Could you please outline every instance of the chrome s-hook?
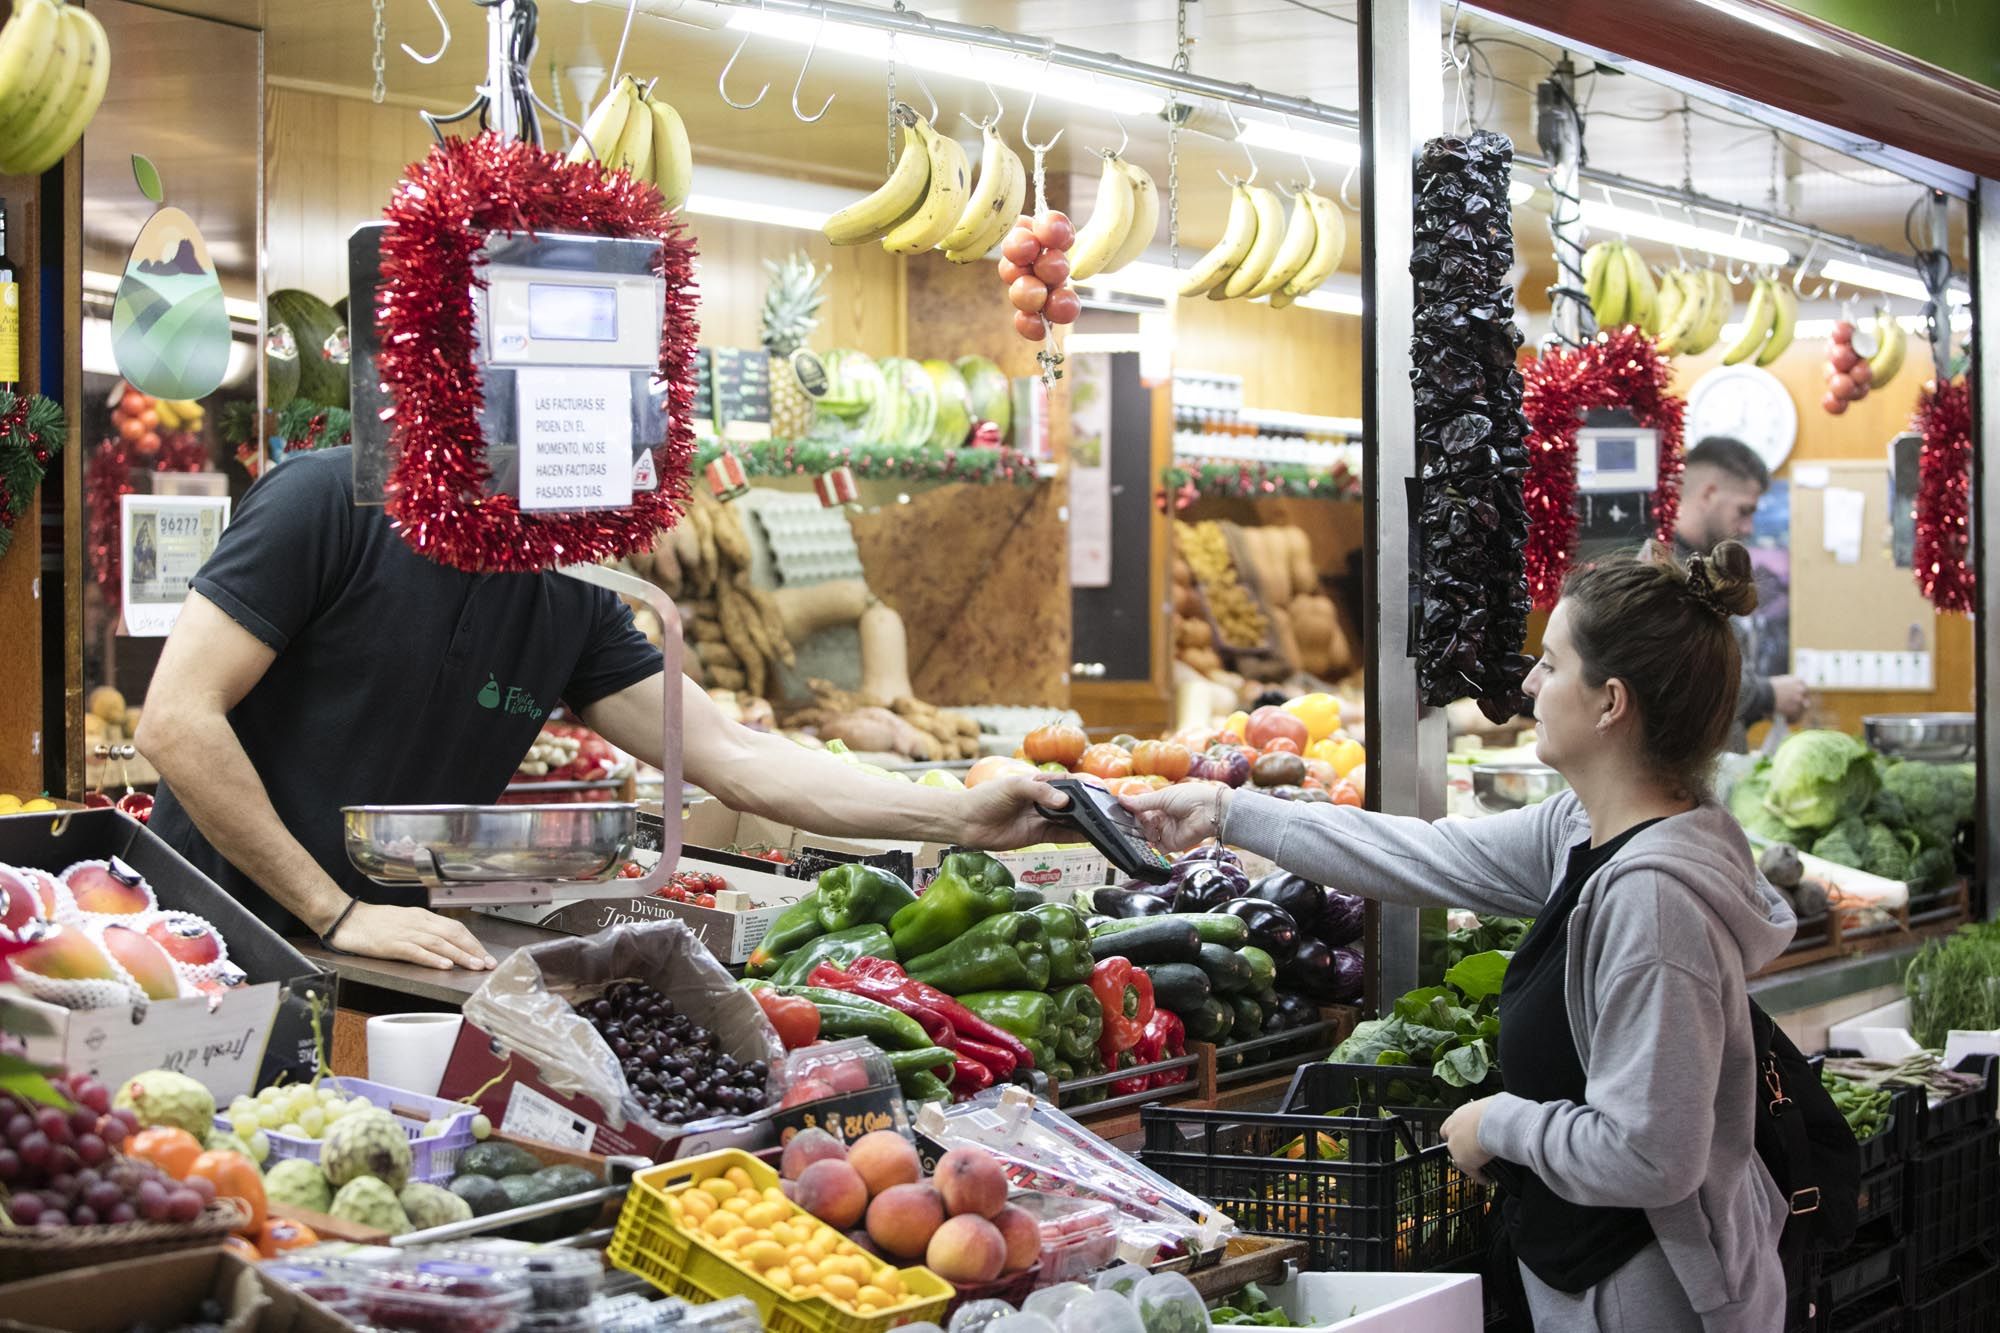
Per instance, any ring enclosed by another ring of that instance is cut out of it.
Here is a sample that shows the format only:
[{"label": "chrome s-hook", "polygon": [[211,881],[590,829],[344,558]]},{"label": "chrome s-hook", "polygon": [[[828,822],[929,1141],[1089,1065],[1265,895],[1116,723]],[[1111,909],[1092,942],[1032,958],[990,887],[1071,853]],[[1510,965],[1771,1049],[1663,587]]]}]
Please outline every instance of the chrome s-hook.
[{"label": "chrome s-hook", "polygon": [[1825,281],[1820,282],[1814,291],[1808,293],[1803,289],[1802,282],[1805,273],[1816,254],[1821,242],[1819,237],[1812,236],[1805,257],[1795,267],[1791,285],[1795,293],[1805,300],[1817,300],[1826,295],[1829,289]]},{"label": "chrome s-hook", "polygon": [[1350,164],[1339,191],[1339,199],[1342,204],[1351,211],[1359,213],[1361,209],[1361,201],[1350,198],[1350,190],[1358,173],[1358,161]]},{"label": "chrome s-hook", "polygon": [[[1688,266],[1686,257],[1681,246],[1677,243],[1670,243],[1670,247],[1673,251],[1678,268],[1685,270]],[[1662,201],[1656,197],[1651,200],[1654,213],[1663,224],[1666,220],[1662,208]]]},{"label": "chrome s-hook", "polygon": [[1129,146],[1129,130],[1122,118],[1115,112],[1111,112],[1112,117],[1121,134],[1121,139],[1117,148],[1108,151],[1100,150],[1102,156],[1109,158],[1122,158]]},{"label": "chrome s-hook", "polygon": [[[991,116],[982,120],[976,120],[962,111],[959,116],[969,125],[982,132],[993,128],[999,123],[1004,113],[1004,105],[990,82],[981,81],[994,103],[994,110]],[[928,87],[919,78],[920,86],[924,86],[928,95]]]},{"label": "chrome s-hook", "polygon": [[[1038,155],[1045,154],[1053,149],[1060,140],[1064,131],[1059,129],[1051,140],[1044,144],[1038,144],[1031,138],[1030,127],[1033,111],[1037,103],[1039,94],[1037,90],[1031,96],[1023,115],[1022,136],[1024,145]],[[1043,65],[1043,72],[1046,73],[1053,59],[1055,44],[1053,39],[1049,39]]]},{"label": "chrome s-hook", "polygon": [[[1752,275],[1755,267],[1747,264],[1739,271],[1733,260],[1725,264],[1723,272],[1726,280],[1733,286],[1742,282]],[[1739,214],[1733,236],[1741,240],[1748,218]]]},{"label": "chrome s-hook", "polygon": [[[719,75],[717,86],[719,97],[731,108],[745,111],[753,109],[759,105],[768,93],[770,85],[767,81],[750,102],[738,104],[728,93],[726,84],[730,73],[751,39],[752,31],[747,30]],[[761,18],[765,11],[764,0],[760,0],[758,12]]]},{"label": "chrome s-hook", "polygon": [[810,44],[792,91],[791,104],[794,116],[804,123],[816,123],[825,116],[838,95],[831,92],[816,114],[808,116],[801,111],[799,103],[800,93],[826,19],[824,4],[819,7],[819,15]]},{"label": "chrome s-hook", "polygon": [[1234,111],[1233,103],[1225,102],[1224,108],[1230,122],[1235,139],[1243,151],[1249,166],[1249,176],[1234,180],[1218,167],[1217,173],[1224,183],[1233,187],[1240,184],[1246,186],[1254,183],[1259,175],[1259,166],[1248,144],[1241,139],[1241,126]]},{"label": "chrome s-hook", "polygon": [[430,65],[437,63],[446,53],[451,43],[452,33],[450,26],[437,0],[425,0],[438,23],[442,34],[440,44],[436,52],[428,56],[422,55],[407,43],[401,43],[401,50],[410,58],[421,64]]}]

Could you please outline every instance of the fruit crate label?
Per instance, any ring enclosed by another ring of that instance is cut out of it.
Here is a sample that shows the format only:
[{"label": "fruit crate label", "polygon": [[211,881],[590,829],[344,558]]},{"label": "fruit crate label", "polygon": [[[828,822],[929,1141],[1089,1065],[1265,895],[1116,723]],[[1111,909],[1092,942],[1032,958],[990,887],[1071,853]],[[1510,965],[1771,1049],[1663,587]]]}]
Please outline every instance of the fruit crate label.
[{"label": "fruit crate label", "polygon": [[590,1152],[598,1127],[595,1123],[573,1113],[555,1101],[523,1083],[512,1085],[500,1128],[507,1134],[580,1152]]},{"label": "fruit crate label", "polygon": [[632,421],[630,376],[626,371],[573,368],[517,369],[520,505],[523,510],[576,510],[629,507],[632,501]]}]

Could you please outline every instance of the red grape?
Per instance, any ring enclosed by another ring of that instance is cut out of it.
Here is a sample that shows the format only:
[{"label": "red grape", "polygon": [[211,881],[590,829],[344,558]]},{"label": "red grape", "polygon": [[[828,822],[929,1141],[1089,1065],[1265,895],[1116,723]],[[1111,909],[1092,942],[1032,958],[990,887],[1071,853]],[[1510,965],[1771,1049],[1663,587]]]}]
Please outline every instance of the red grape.
[{"label": "red grape", "polygon": [[22,1226],[31,1226],[38,1220],[44,1210],[44,1203],[37,1193],[24,1193],[11,1197],[5,1205],[6,1211],[15,1223]]},{"label": "red grape", "polygon": [[55,1107],[45,1107],[36,1113],[35,1120],[37,1128],[55,1144],[68,1144],[72,1138],[69,1116]]},{"label": "red grape", "polygon": [[107,1214],[124,1200],[124,1192],[115,1184],[102,1181],[90,1186],[85,1192],[84,1197],[86,1203],[101,1214]]},{"label": "red grape", "polygon": [[1048,299],[1050,289],[1037,277],[1027,276],[1016,280],[1009,288],[1009,299],[1017,311],[1033,314],[1039,313]]},{"label": "red grape", "polygon": [[78,1226],[93,1226],[98,1224],[99,1218],[96,1210],[85,1204],[76,1206],[71,1212],[71,1224]]},{"label": "red grape", "polygon": [[1045,316],[1053,323],[1061,325],[1073,324],[1080,315],[1080,300],[1075,290],[1064,287],[1049,292],[1044,311]]},{"label": "red grape", "polygon": [[77,1138],[76,1149],[80,1160],[87,1166],[93,1166],[101,1163],[109,1157],[110,1151],[104,1140],[94,1133],[87,1133]]},{"label": "red grape", "polygon": [[57,1144],[51,1147],[47,1169],[51,1175],[73,1174],[82,1164],[74,1147],[67,1144]]},{"label": "red grape", "polygon": [[115,1145],[123,1141],[127,1136],[127,1130],[123,1120],[115,1116],[106,1115],[100,1118],[96,1132],[99,1138],[108,1145]]},{"label": "red grape", "polygon": [[121,1201],[113,1206],[106,1215],[106,1222],[113,1224],[129,1223],[138,1220],[138,1214],[131,1203]]},{"label": "red grape", "polygon": [[111,1108],[111,1098],[107,1089],[100,1083],[92,1079],[82,1079],[72,1083],[72,1095],[79,1103],[100,1115],[108,1113]]},{"label": "red grape", "polygon": [[1051,210],[1038,216],[1033,223],[1033,235],[1043,245],[1049,248],[1066,251],[1074,241],[1074,227],[1064,212]]},{"label": "red grape", "polygon": [[17,1145],[31,1133],[35,1132],[35,1123],[33,1117],[23,1112],[17,1112],[5,1121],[5,1138]]},{"label": "red grape", "polygon": [[179,1223],[189,1223],[199,1217],[205,1205],[198,1194],[192,1190],[184,1187],[173,1191],[167,1198],[167,1220]]},{"label": "red grape", "polygon": [[121,1108],[110,1113],[116,1118],[123,1122],[128,1136],[137,1133],[140,1127],[139,1119],[136,1111],[128,1108]]},{"label": "red grape", "polygon": [[8,1184],[18,1180],[23,1169],[23,1165],[17,1152],[10,1148],[0,1148],[0,1184]]},{"label": "red grape", "polygon": [[73,1136],[79,1136],[94,1132],[100,1113],[79,1106],[69,1113],[69,1126]]},{"label": "red grape", "polygon": [[55,1208],[48,1208],[41,1213],[35,1225],[45,1229],[58,1229],[66,1227],[69,1223],[68,1217],[62,1210]]},{"label": "red grape", "polygon": [[216,1196],[216,1189],[215,1184],[210,1178],[199,1176],[191,1175],[183,1183],[184,1187],[192,1190],[201,1196],[204,1206],[215,1201]]},{"label": "red grape", "polygon": [[34,1130],[15,1140],[17,1150],[22,1161],[30,1167],[37,1168],[46,1168],[50,1160],[53,1148],[48,1136],[38,1130]]},{"label": "red grape", "polygon": [[150,1179],[141,1183],[134,1195],[138,1213],[147,1221],[164,1221],[168,1214],[169,1195],[164,1185],[158,1179]]},{"label": "red grape", "polygon": [[1040,316],[1017,310],[1013,318],[1017,334],[1027,340],[1037,342],[1043,341],[1047,335],[1046,325]]}]

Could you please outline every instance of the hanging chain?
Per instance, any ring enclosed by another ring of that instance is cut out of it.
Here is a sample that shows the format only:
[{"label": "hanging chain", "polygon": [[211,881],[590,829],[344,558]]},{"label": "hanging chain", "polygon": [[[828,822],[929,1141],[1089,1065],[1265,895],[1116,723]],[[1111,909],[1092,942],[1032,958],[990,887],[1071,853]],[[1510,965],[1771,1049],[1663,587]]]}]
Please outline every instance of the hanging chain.
[{"label": "hanging chain", "polygon": [[382,104],[386,97],[386,76],[385,45],[386,37],[385,0],[373,0],[373,51],[372,60],[373,82],[371,97],[375,104]]},{"label": "hanging chain", "polygon": [[893,30],[888,34],[887,92],[888,100],[886,158],[886,174],[893,177],[897,164],[897,124],[896,35]]},{"label": "hanging chain", "polygon": [[1681,188],[1685,194],[1694,194],[1694,183],[1692,177],[1693,154],[1691,101],[1684,93],[1681,111],[1683,173]]},{"label": "hanging chain", "polygon": [[[1170,267],[1178,273],[1179,267],[1180,219],[1181,192],[1179,186],[1178,144],[1181,118],[1178,91],[1171,94],[1167,110],[1169,162],[1169,223]],[[1176,9],[1177,26],[1176,48],[1171,67],[1178,73],[1186,74],[1190,68],[1187,26],[1189,0],[1177,0]]]},{"label": "hanging chain", "polygon": [[1780,212],[1780,188],[1782,139],[1778,131],[1772,130],[1770,180],[1767,192],[1767,202],[1771,212]]}]

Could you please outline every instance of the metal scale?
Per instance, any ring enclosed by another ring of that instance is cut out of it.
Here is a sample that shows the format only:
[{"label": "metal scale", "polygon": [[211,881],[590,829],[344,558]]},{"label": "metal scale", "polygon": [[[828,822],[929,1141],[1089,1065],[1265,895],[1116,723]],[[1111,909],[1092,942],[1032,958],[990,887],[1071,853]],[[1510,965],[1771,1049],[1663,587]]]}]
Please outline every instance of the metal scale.
[{"label": "metal scale", "polygon": [[[606,481],[606,464],[630,470],[633,494],[657,487],[650,447],[665,436],[663,397],[654,380],[664,303],[664,281],[651,271],[657,248],[653,242],[586,235],[494,233],[484,249],[484,286],[473,293],[479,336],[475,359],[486,393],[480,419],[492,475],[488,491],[521,496],[522,507],[554,512],[621,507],[618,477]],[[683,839],[679,818],[664,818],[659,861],[643,879],[616,878],[635,841],[638,807],[629,801],[586,804],[463,806],[354,806],[342,811],[351,863],[379,884],[427,889],[432,907],[516,904],[576,898],[645,896],[666,883],[677,863]],[[372,319],[363,317],[352,327],[353,464],[357,504],[382,504],[395,456],[381,410],[391,405],[374,366],[380,342]],[[529,51],[510,48],[509,34],[522,32],[520,0],[474,0],[487,10],[489,73],[471,107],[451,118],[426,118],[432,126],[478,114],[500,133],[536,137],[524,65]],[[681,620],[672,602],[654,584],[599,565],[562,568],[559,574],[643,601],[659,615],[663,629],[662,771],[667,795],[681,791]],[[349,240],[351,310],[371,311],[380,281],[379,247],[386,223],[359,227]],[[581,396],[596,405],[586,428],[565,439],[533,423],[538,413],[567,410]],[[554,483],[578,449],[595,474],[584,501],[573,504]]]}]

